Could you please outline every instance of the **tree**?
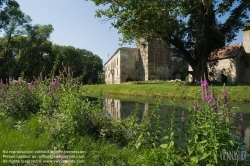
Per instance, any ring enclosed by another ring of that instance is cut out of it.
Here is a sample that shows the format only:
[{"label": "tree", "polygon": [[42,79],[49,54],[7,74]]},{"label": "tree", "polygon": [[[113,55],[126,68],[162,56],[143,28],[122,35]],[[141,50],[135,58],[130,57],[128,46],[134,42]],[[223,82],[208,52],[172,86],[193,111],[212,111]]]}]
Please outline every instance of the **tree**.
[{"label": "tree", "polygon": [[250,0],[168,0],[125,0],[93,0],[97,6],[103,5],[107,6],[96,11],[96,16],[100,18],[105,18],[104,21],[112,21],[111,25],[119,30],[119,33],[122,33],[123,37],[122,42],[131,42],[140,38],[143,38],[149,41],[159,40],[164,44],[171,48],[176,50],[179,52],[178,56],[186,60],[193,69],[193,73],[192,73],[194,80],[199,81],[201,77],[205,74],[207,79],[207,64],[209,55],[213,50],[231,42],[236,36],[238,32],[245,24],[249,16],[250,4]]},{"label": "tree", "polygon": [[46,65],[46,60],[47,56],[51,53],[52,49],[52,45],[51,41],[48,40],[53,30],[53,29],[52,25],[30,25],[26,27],[24,35],[20,35],[15,37],[13,40],[16,41],[15,50],[16,48],[17,52],[15,59],[16,60],[16,64],[13,68],[13,70],[10,74],[16,78],[22,73],[29,81],[33,79],[33,77],[38,76],[40,72],[45,70],[47,63]]},{"label": "tree", "polygon": [[[73,77],[76,78],[81,78],[82,83],[85,84],[92,84],[101,83],[99,77],[100,74],[103,70],[102,59],[101,61],[100,57],[87,50],[75,48],[71,46],[64,46],[54,45],[52,50],[53,50],[51,55],[50,55],[52,59],[49,61],[53,61],[53,73],[58,74],[59,74],[59,70],[62,71],[69,67],[71,72],[73,72]],[[63,68],[62,64],[63,62],[64,66]]]},{"label": "tree", "polygon": [[26,15],[20,10],[19,5],[15,0],[1,0],[0,3],[0,31],[5,33],[1,39],[1,43],[0,48],[1,46],[0,55],[0,67],[1,65],[0,72],[0,76],[1,78],[5,78],[9,77],[11,68],[13,64],[14,57],[16,56],[15,45],[16,44],[13,40],[16,35],[20,35],[25,31],[23,31],[27,25],[28,26],[31,20],[29,16]]}]

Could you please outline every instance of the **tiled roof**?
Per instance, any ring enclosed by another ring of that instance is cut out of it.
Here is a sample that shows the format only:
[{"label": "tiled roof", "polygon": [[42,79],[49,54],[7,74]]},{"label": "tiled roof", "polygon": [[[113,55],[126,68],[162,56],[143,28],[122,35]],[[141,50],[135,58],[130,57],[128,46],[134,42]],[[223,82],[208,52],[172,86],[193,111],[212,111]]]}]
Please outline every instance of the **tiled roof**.
[{"label": "tiled roof", "polygon": [[217,49],[211,53],[209,58],[207,59],[211,60],[222,59],[231,58],[236,56],[239,55],[241,51],[244,51],[244,49],[242,45],[243,44],[233,44],[231,45],[225,46],[219,49]]}]

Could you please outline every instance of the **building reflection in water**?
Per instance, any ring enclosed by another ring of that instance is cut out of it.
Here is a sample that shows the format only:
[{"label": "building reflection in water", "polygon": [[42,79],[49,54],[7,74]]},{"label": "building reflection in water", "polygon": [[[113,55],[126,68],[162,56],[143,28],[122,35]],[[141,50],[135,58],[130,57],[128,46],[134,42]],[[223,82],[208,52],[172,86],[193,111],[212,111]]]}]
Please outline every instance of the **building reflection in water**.
[{"label": "building reflection in water", "polygon": [[[116,120],[123,120],[130,116],[135,109],[136,111],[136,104],[133,102],[127,101],[123,101],[116,99],[106,98],[104,102],[105,108],[107,112],[109,117]],[[146,116],[149,108],[149,104],[147,103],[143,103],[145,104],[140,103],[141,104],[138,104],[139,119],[143,119],[144,116]]]},{"label": "building reflection in water", "polygon": [[[107,97],[104,102],[105,108],[108,114],[108,118],[109,117],[115,120],[123,120],[130,116],[134,110],[138,109],[139,117],[140,121],[141,120],[146,116],[148,115],[148,110],[149,110],[151,106],[154,107],[154,105],[153,104],[145,103],[139,103],[136,107],[136,103],[131,101],[122,101],[118,99],[114,99],[110,98]],[[243,127],[245,130],[245,136],[244,141],[246,144],[246,148],[249,148],[250,150],[250,114],[243,114],[244,121],[243,122]],[[165,111],[171,107],[169,106],[163,106],[161,107],[160,108],[160,114],[163,115],[169,114],[170,116],[171,111]],[[182,113],[183,109],[183,107],[181,111],[179,111],[180,116]],[[239,116],[237,112],[236,117],[238,117]]]}]

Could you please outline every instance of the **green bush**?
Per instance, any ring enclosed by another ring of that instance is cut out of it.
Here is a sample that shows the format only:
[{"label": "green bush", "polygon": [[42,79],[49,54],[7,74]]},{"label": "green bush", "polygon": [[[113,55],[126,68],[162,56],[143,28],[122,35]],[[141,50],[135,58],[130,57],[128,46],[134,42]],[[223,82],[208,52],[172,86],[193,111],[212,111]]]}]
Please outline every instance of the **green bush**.
[{"label": "green bush", "polygon": [[31,116],[29,115],[36,114],[40,109],[41,101],[38,97],[36,90],[34,87],[33,82],[32,84],[28,84],[24,82],[16,82],[8,85],[0,85],[1,97],[0,109],[3,113],[5,116],[14,118],[15,119],[26,119]]}]

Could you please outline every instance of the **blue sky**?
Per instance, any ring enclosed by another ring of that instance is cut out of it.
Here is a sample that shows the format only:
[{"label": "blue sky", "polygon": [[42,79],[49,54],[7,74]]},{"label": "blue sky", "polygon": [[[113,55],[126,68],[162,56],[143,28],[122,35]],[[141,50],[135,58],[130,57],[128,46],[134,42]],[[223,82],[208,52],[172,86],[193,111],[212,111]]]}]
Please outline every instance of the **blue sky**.
[{"label": "blue sky", "polygon": [[[41,25],[50,24],[53,26],[54,30],[51,35],[50,40],[55,44],[70,46],[68,45],[78,48],[86,49],[101,57],[104,63],[108,60],[108,56],[112,56],[115,51],[121,46],[119,46],[120,42],[119,39],[121,36],[115,28],[111,27],[110,22],[103,24],[99,18],[95,18],[95,11],[97,8],[92,1],[78,0],[17,0],[20,6],[21,10],[32,18],[32,23],[35,24],[43,24]],[[242,34],[240,30],[239,37],[232,43],[237,43],[242,42]],[[122,45],[125,47],[135,47],[135,45]]]},{"label": "blue sky", "polygon": [[[22,11],[26,14],[30,16],[33,24],[42,24],[40,25],[50,24],[53,26],[54,30],[51,35],[50,40],[55,44],[63,45],[67,46],[69,45],[78,48],[86,49],[101,57],[104,63],[108,60],[108,55],[112,56],[115,51],[120,47],[122,47],[118,45],[120,44],[119,39],[121,35],[117,33],[117,29],[111,27],[110,23],[102,23],[100,18],[95,18],[95,11],[97,8],[92,1],[78,0],[16,0],[19,4]],[[135,45],[124,45],[124,47],[135,47]]]}]

